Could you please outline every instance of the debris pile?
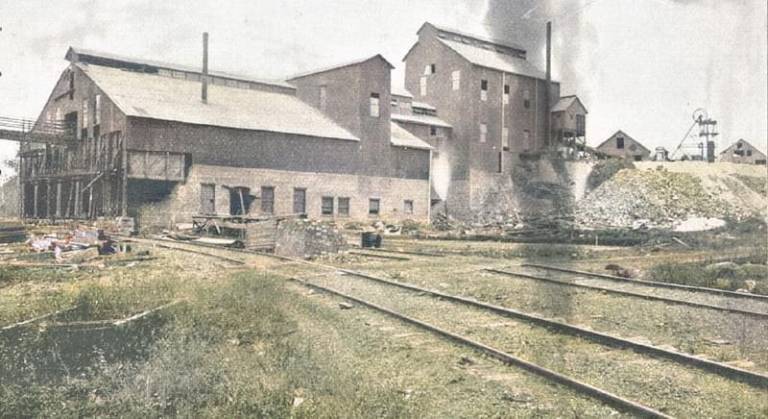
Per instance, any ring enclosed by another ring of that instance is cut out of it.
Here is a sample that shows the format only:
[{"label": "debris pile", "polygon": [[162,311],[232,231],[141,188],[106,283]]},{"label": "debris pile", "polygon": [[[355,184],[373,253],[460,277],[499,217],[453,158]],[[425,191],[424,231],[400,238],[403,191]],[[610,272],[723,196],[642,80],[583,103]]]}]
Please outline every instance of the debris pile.
[{"label": "debris pile", "polygon": [[690,174],[672,172],[665,170],[636,170],[626,169],[619,172],[586,196],[578,205],[576,211],[576,222],[585,227],[670,228],[689,218],[700,217],[743,219],[753,214],[749,209],[725,200],[704,188],[700,179]]},{"label": "debris pile", "polygon": [[279,223],[277,229],[276,236],[275,253],[282,256],[312,258],[324,255],[337,253],[345,249],[347,241],[334,223],[303,219],[291,219]]}]

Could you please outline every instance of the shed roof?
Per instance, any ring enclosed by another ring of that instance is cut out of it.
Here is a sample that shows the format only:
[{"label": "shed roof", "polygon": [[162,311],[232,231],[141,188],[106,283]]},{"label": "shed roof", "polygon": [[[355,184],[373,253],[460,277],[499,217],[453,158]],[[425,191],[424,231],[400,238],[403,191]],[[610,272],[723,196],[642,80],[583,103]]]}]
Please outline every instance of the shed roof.
[{"label": "shed roof", "polygon": [[390,118],[394,121],[406,123],[412,123],[422,125],[426,125],[439,127],[446,128],[453,128],[450,124],[435,116],[414,114],[395,114],[393,113]]},{"label": "shed roof", "polygon": [[484,67],[519,75],[540,79],[546,79],[546,74],[538,69],[527,60],[507,54],[484,48],[480,46],[447,39],[439,39],[440,42],[473,64]]},{"label": "shed roof", "polygon": [[395,96],[398,96],[408,98],[413,98],[413,95],[406,89],[405,88],[398,85],[393,84],[391,87],[391,94]]},{"label": "shed roof", "polygon": [[741,143],[749,147],[755,151],[761,154],[757,157],[762,157],[766,155],[747,141],[743,139],[739,139],[726,148],[720,153],[721,155],[731,151],[736,146]]},{"label": "shed roof", "polygon": [[507,41],[480,35],[464,32],[456,29],[434,24],[430,22],[425,22],[417,33],[421,31],[426,25],[430,25],[439,31],[458,35],[462,37],[475,39],[481,41],[509,48],[522,52],[526,52],[526,49],[522,46],[518,44]]},{"label": "shed roof", "polygon": [[587,113],[588,113],[587,109],[577,96],[573,95],[569,96],[565,96],[561,97],[558,101],[552,108],[552,112],[561,112],[565,111],[571,107],[574,103],[578,103],[585,111]]},{"label": "shed roof", "polygon": [[409,132],[394,122],[391,122],[391,145],[412,148],[416,149],[431,150],[433,147]]},{"label": "shed roof", "polygon": [[[153,60],[125,56],[77,47],[70,47],[66,53],[65,58],[71,61],[82,61],[91,62],[101,59],[104,63],[127,64],[151,67],[159,69],[175,70],[198,74],[202,73],[201,68]],[[269,80],[257,78],[251,76],[218,71],[209,71],[210,76],[225,78],[233,80],[244,81],[280,87],[295,90],[296,87],[284,81],[276,80]],[[92,64],[99,64],[97,61]]]},{"label": "shed roof", "polygon": [[646,151],[650,153],[651,153],[651,150],[650,150],[644,146],[638,141],[621,130],[618,130],[599,145],[594,148],[599,149],[605,145],[612,139],[615,137],[620,135],[631,141],[639,146]]},{"label": "shed roof", "polygon": [[124,114],[130,116],[239,129],[285,133],[345,140],[360,141],[355,136],[329,119],[319,111],[292,95],[209,84],[208,103],[203,103],[200,98],[200,82],[83,63],[75,63],[80,69],[107,95]]}]

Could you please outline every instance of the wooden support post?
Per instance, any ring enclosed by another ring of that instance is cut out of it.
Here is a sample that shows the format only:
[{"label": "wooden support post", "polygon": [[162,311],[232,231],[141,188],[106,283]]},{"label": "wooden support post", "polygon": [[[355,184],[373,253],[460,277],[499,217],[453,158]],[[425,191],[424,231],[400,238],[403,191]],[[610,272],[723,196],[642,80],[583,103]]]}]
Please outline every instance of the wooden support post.
[{"label": "wooden support post", "polygon": [[60,219],[62,215],[61,208],[62,182],[61,181],[58,181],[56,185],[56,196],[55,213],[55,217]]},{"label": "wooden support post", "polygon": [[45,196],[46,212],[46,216],[47,220],[52,218],[51,206],[52,208],[51,201],[51,182],[49,178],[46,183],[46,192]]},{"label": "wooden support post", "polygon": [[33,186],[33,218],[38,218],[38,194],[39,186],[37,182],[35,182]]},{"label": "wooden support post", "polygon": [[127,136],[123,135],[121,139],[121,160],[122,171],[121,206],[121,216],[126,217],[128,207],[127,203],[128,195],[127,191],[128,183],[128,164],[127,141]]},{"label": "wooden support post", "polygon": [[78,218],[80,217],[81,209],[81,202],[82,204],[80,189],[80,181],[76,179],[75,183],[74,202],[73,218]]},{"label": "wooden support post", "polygon": [[546,144],[549,149],[552,146],[551,131],[551,65],[551,36],[552,26],[551,22],[547,22],[546,27],[546,80],[545,113],[545,126]]}]

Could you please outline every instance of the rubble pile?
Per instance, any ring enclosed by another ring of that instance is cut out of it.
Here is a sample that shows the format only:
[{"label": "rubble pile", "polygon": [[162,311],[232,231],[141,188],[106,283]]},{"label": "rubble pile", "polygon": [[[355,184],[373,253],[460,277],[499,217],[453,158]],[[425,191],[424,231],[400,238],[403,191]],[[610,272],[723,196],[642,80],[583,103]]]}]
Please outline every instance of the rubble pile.
[{"label": "rubble pile", "polygon": [[346,248],[347,244],[345,239],[338,227],[334,223],[303,219],[290,219],[278,223],[275,244],[275,253],[282,256],[308,258],[312,258],[328,254],[338,253]]},{"label": "rubble pile", "polygon": [[685,173],[677,173],[664,170],[636,170],[626,169],[620,171],[589,194],[578,203],[575,216],[577,224],[586,227],[625,227],[632,228],[647,227],[670,228],[690,218],[699,217],[710,217],[740,219],[753,215],[751,210],[725,200],[717,194],[707,190],[698,177]]}]

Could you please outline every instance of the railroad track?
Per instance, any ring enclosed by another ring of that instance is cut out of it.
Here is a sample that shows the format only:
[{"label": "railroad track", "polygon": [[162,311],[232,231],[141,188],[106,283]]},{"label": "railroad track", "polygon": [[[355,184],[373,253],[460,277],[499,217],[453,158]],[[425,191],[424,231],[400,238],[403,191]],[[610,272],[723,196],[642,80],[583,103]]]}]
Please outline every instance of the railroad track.
[{"label": "railroad track", "polygon": [[[535,367],[555,372],[573,381],[569,383],[554,380],[617,407],[616,400],[603,399],[603,394],[590,393],[580,388],[580,384],[595,386],[578,375],[589,377],[594,370],[610,371],[596,381],[610,384],[607,389],[601,384],[602,392],[666,416],[667,412],[659,413],[673,405],[695,405],[703,400],[665,400],[660,408],[653,408],[657,398],[663,399],[666,387],[657,385],[662,382],[671,381],[682,387],[691,383],[710,382],[716,377],[704,378],[709,373],[716,373],[727,385],[741,385],[744,392],[753,397],[762,397],[768,385],[768,377],[727,365],[619,338],[466,298],[352,271],[340,269],[345,278],[316,278],[312,281],[300,281],[306,285],[346,298],[480,351],[543,376],[548,375],[527,368],[517,361],[526,357],[499,349],[509,345],[535,358],[534,352],[554,349],[551,343],[558,342],[563,345],[562,336],[567,335],[578,338],[566,349],[561,347],[553,352],[578,361],[565,366],[559,364],[556,356],[544,362],[538,362]],[[499,315],[513,319],[511,327],[516,333],[502,333],[497,330],[482,330],[483,325],[498,323]],[[701,388],[690,389],[693,398],[716,396],[711,388],[705,385]],[[640,387],[617,392],[622,383],[634,380],[641,381]],[[619,407],[637,414],[652,415],[648,411],[641,413],[626,405]],[[349,276],[359,277],[370,281],[348,281]],[[639,363],[650,366],[639,370],[631,365]],[[501,352],[515,359],[495,356],[495,351]],[[512,343],[519,339],[531,340],[523,345]],[[607,351],[600,346],[614,348]],[[739,381],[744,384],[733,383],[729,380]],[[622,371],[626,365],[630,369]]]},{"label": "railroad track", "polygon": [[733,314],[738,314],[768,320],[768,313],[764,312],[739,309],[705,303],[701,303],[687,300],[664,297],[636,292],[585,284],[568,280],[557,279],[532,275],[527,273],[496,269],[486,267],[485,271],[497,274],[556,284],[564,286],[584,289],[627,297],[631,297],[663,302],[668,304],[681,305],[723,312]]}]

